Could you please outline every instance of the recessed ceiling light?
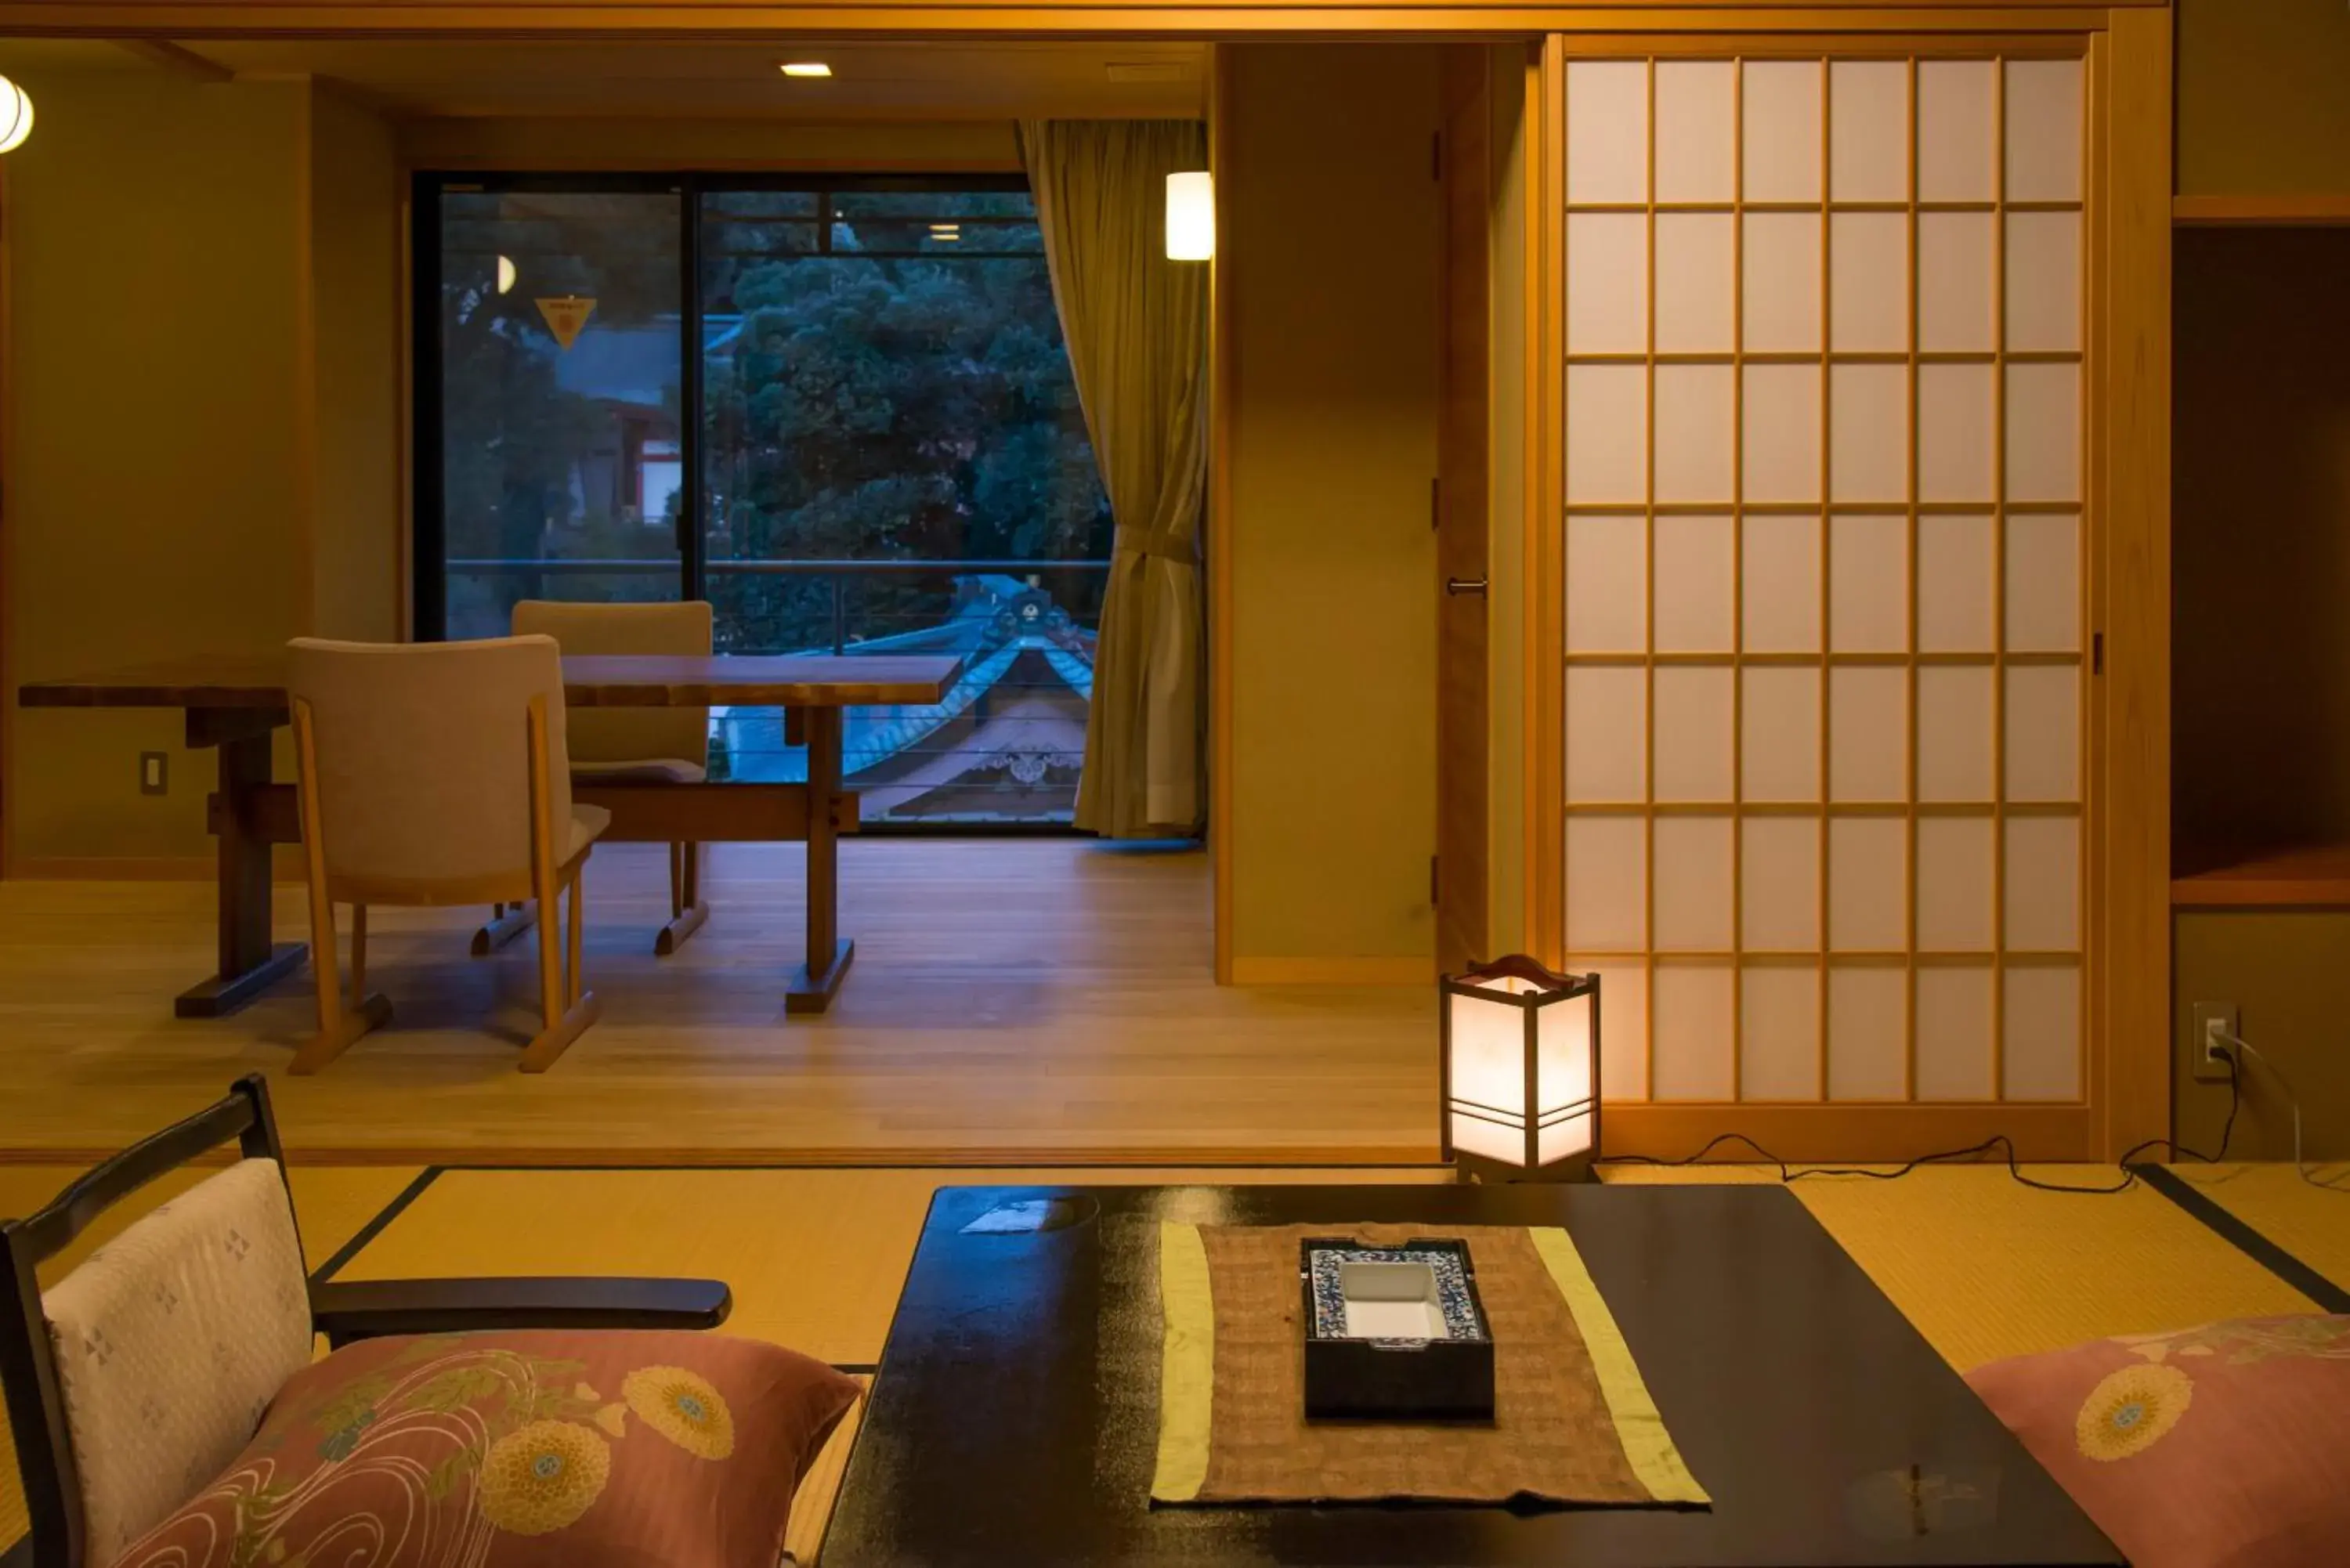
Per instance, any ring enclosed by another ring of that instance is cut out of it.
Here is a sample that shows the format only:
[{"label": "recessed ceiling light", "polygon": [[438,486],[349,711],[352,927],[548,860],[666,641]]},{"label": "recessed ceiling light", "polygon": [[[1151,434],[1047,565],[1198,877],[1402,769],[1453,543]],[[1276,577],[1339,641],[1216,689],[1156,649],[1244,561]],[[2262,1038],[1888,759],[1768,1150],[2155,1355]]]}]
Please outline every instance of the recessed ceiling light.
[{"label": "recessed ceiling light", "polygon": [[833,73],[829,65],[823,62],[788,62],[781,66],[781,72],[787,77],[802,78],[823,78],[831,77]]}]

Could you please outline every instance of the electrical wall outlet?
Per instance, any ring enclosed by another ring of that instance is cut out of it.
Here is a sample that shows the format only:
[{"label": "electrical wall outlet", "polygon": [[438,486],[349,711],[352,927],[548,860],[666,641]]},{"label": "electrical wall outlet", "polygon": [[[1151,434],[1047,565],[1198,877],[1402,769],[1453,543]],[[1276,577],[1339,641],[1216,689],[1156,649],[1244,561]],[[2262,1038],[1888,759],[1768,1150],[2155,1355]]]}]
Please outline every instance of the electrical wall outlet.
[{"label": "electrical wall outlet", "polygon": [[162,795],[168,794],[168,755],[161,752],[144,752],[140,754],[140,793],[146,795]]},{"label": "electrical wall outlet", "polygon": [[2233,1057],[2239,1073],[2243,1065],[2230,1040],[2240,1033],[2238,1010],[2233,1002],[2196,1002],[2191,1009],[2191,1076],[2198,1081],[2225,1083],[2230,1078],[2230,1060]]}]

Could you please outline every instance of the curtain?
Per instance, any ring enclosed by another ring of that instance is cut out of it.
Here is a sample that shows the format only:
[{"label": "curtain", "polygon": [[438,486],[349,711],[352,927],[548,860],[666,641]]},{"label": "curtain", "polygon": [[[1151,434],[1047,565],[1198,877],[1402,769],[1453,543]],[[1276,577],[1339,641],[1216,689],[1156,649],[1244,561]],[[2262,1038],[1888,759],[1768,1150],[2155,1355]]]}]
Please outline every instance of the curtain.
[{"label": "curtain", "polygon": [[1027,121],[1019,127],[1056,304],[1091,445],[1114,518],[1114,546],[1098,634],[1086,752],[1076,809],[1076,825],[1112,837],[1196,829],[1203,818],[1203,607],[1200,547],[1206,488],[1206,266],[1164,257],[1165,175],[1206,167],[1206,128],[1193,121]]}]

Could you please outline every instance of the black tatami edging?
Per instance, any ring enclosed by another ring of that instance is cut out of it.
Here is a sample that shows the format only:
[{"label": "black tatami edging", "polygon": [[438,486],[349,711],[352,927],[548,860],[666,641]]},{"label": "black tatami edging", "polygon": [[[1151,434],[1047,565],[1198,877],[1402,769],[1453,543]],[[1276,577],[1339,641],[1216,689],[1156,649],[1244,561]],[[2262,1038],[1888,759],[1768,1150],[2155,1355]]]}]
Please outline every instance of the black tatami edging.
[{"label": "black tatami edging", "polygon": [[2130,1167],[2133,1173],[2231,1245],[2330,1314],[2350,1314],[2350,1291],[2334,1282],[2166,1167],[2148,1164]]},{"label": "black tatami edging", "polygon": [[436,1165],[427,1167],[386,1206],[311,1274],[312,1284],[326,1283],[359,1254],[395,1220],[442,1175],[446,1167]]}]

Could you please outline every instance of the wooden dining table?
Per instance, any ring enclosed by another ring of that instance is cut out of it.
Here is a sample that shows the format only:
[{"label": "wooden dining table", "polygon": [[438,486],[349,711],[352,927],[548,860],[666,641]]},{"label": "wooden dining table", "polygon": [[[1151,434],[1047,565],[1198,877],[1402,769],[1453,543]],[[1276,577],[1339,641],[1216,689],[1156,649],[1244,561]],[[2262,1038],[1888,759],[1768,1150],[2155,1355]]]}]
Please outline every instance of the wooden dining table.
[{"label": "wooden dining table", "polygon": [[[854,942],[839,934],[837,838],[858,828],[858,796],[842,787],[843,711],[847,706],[935,703],[942,700],[960,671],[961,659],[949,656],[582,656],[562,659],[566,701],[573,708],[773,706],[784,709],[786,742],[807,749],[806,783],[577,781],[572,798],[612,812],[603,841],[679,843],[803,841],[806,844],[806,961],[789,979],[784,995],[787,1013],[822,1012],[828,1007],[854,955]],[[214,1017],[232,1012],[301,966],[306,944],[273,940],[271,846],[301,840],[294,784],[273,777],[273,732],[289,722],[288,652],[278,650],[158,661],[19,687],[19,703],[26,709],[138,708],[183,711],[186,745],[217,752],[218,785],[208,800],[208,826],[217,840],[217,972],[177,997],[179,1017]]]}]

